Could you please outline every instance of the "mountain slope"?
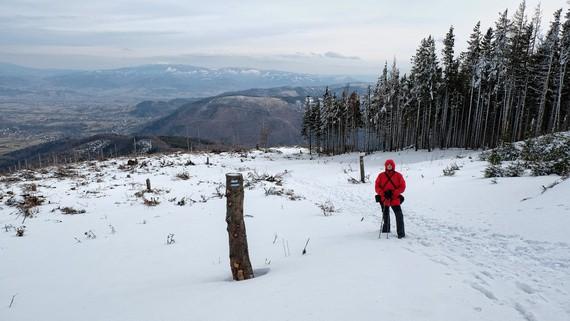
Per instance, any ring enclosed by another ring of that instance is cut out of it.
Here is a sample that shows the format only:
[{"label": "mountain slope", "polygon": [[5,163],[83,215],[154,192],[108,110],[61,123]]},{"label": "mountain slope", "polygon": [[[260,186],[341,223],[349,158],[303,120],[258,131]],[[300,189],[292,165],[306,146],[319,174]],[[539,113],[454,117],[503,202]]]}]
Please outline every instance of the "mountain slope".
[{"label": "mountain slope", "polygon": [[[280,145],[294,145],[304,143],[300,134],[301,128],[305,96],[319,97],[324,93],[326,86],[296,87],[288,86],[272,88],[258,88],[226,93],[183,105],[170,115],[150,123],[143,127],[139,133],[146,135],[165,135],[198,137],[219,142],[228,145],[254,146],[258,144],[264,145],[262,137],[262,130],[268,135],[267,144],[271,146]],[[360,92],[362,95],[367,89],[367,83],[357,83],[349,86],[331,85],[328,89],[340,96],[344,90]]]},{"label": "mountain slope", "polygon": [[268,134],[267,145],[288,145],[299,144],[303,141],[300,136],[300,129],[302,117],[302,106],[298,96],[295,102],[289,102],[279,97],[248,96],[237,94],[229,94],[198,101],[184,105],[167,117],[152,122],[141,130],[140,134],[151,135],[190,136],[198,137],[233,145],[254,146],[258,144],[264,145],[261,137],[264,127]]},{"label": "mountain slope", "polygon": [[31,168],[55,163],[62,164],[72,161],[99,159],[114,156],[129,155],[135,152],[140,153],[173,152],[174,150],[187,149],[187,143],[191,143],[194,149],[206,147],[212,148],[216,147],[212,142],[202,139],[198,140],[193,138],[188,141],[184,138],[163,136],[135,136],[111,134],[101,134],[82,138],[67,138],[45,143],[35,145],[4,154],[0,156],[0,172],[11,170],[19,167],[23,168],[27,165]]}]

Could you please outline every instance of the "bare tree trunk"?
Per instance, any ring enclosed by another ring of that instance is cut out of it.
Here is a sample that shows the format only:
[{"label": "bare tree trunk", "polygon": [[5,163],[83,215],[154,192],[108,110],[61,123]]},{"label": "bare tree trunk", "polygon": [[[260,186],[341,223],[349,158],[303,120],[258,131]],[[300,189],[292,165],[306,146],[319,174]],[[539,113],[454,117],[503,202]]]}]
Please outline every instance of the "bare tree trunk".
[{"label": "bare tree trunk", "polygon": [[420,126],[419,127],[420,119],[420,110],[421,102],[418,102],[418,107],[416,120],[415,137],[415,150],[417,151],[419,147],[419,138],[420,130],[419,132]]},{"label": "bare tree trunk", "polygon": [[561,103],[562,91],[566,69],[567,64],[564,62],[560,71],[559,84],[557,99],[554,112],[554,117],[551,131],[553,132],[560,129],[560,121]]},{"label": "bare tree trunk", "polygon": [[553,55],[551,54],[549,63],[548,70],[545,81],[544,82],[543,90],[541,96],[539,106],[539,113],[538,113],[536,125],[535,130],[535,136],[537,136],[542,133],[542,125],[545,112],[545,109],[548,87],[550,80],[550,74],[552,69],[553,59]]},{"label": "bare tree trunk", "polygon": [[487,132],[489,124],[489,116],[491,100],[491,92],[489,91],[487,99],[487,106],[485,116],[485,120],[483,128],[483,145],[486,147],[491,144],[488,144],[487,136]]}]

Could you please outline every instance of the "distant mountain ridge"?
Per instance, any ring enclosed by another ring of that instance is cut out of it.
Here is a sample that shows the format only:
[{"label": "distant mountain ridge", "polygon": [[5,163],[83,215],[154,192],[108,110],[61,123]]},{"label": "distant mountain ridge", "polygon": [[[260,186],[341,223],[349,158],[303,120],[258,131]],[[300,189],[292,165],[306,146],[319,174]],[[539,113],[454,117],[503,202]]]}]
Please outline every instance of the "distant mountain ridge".
[{"label": "distant mountain ridge", "polygon": [[[304,87],[288,87],[283,87],[263,89],[252,89],[234,92],[230,92],[180,105],[174,112],[164,117],[149,123],[140,130],[139,135],[146,135],[191,136],[213,141],[226,145],[234,145],[251,147],[256,146],[295,145],[302,144],[301,127],[305,96],[321,96],[325,90],[326,86]],[[358,83],[351,86],[332,86],[328,89],[340,96],[343,90],[354,91],[361,93],[366,91],[367,83]],[[152,102],[145,102],[144,107],[161,106],[168,107],[170,103]]]},{"label": "distant mountain ridge", "polygon": [[357,82],[358,80],[348,76],[317,75],[250,68],[225,68],[213,69],[189,65],[169,64],[146,65],[114,69],[89,70],[78,70],[37,69],[8,64],[0,63],[0,90],[0,96],[4,94],[14,96],[21,92],[40,94],[45,91],[64,90],[82,95],[111,95],[119,97],[135,97],[141,99],[168,99],[184,97],[205,97],[217,95],[229,91],[237,91],[252,88],[268,88],[286,86],[321,86],[331,84],[339,84]]}]

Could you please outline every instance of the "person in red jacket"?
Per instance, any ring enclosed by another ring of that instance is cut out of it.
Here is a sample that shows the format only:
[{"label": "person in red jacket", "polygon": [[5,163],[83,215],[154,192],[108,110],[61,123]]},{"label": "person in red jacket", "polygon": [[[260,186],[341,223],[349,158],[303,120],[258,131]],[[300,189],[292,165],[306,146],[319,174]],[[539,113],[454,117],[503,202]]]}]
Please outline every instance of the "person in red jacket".
[{"label": "person in red jacket", "polygon": [[403,199],[402,193],[405,191],[406,185],[404,178],[399,172],[395,171],[395,162],[390,159],[385,161],[385,171],[379,174],[375,182],[375,190],[377,195],[376,200],[381,202],[384,223],[382,229],[382,233],[390,233],[390,218],[389,211],[391,207],[394,212],[396,219],[398,238],[405,238],[404,221],[401,206]]}]

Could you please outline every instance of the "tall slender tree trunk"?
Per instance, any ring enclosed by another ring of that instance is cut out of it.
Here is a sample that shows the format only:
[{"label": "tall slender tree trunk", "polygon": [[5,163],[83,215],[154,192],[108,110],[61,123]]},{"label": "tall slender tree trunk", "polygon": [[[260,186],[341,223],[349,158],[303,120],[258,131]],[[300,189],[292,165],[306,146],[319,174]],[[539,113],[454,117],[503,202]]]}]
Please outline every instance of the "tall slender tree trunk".
[{"label": "tall slender tree trunk", "polygon": [[560,120],[561,104],[562,90],[563,88],[566,69],[567,64],[565,62],[561,64],[562,66],[560,73],[558,91],[556,103],[554,111],[554,119],[552,123],[553,123],[551,130],[552,132],[556,131],[560,129]]},{"label": "tall slender tree trunk", "polygon": [[552,70],[553,58],[553,54],[551,54],[549,60],[548,71],[544,83],[543,88],[540,99],[539,108],[536,124],[535,131],[535,136],[539,136],[542,132],[543,122],[545,111],[548,88],[550,80],[550,74]]},{"label": "tall slender tree trunk", "polygon": [[419,143],[420,125],[419,127],[420,121],[420,109],[421,103],[422,102],[418,101],[417,114],[416,120],[415,137],[415,150],[417,151],[419,147]]}]

